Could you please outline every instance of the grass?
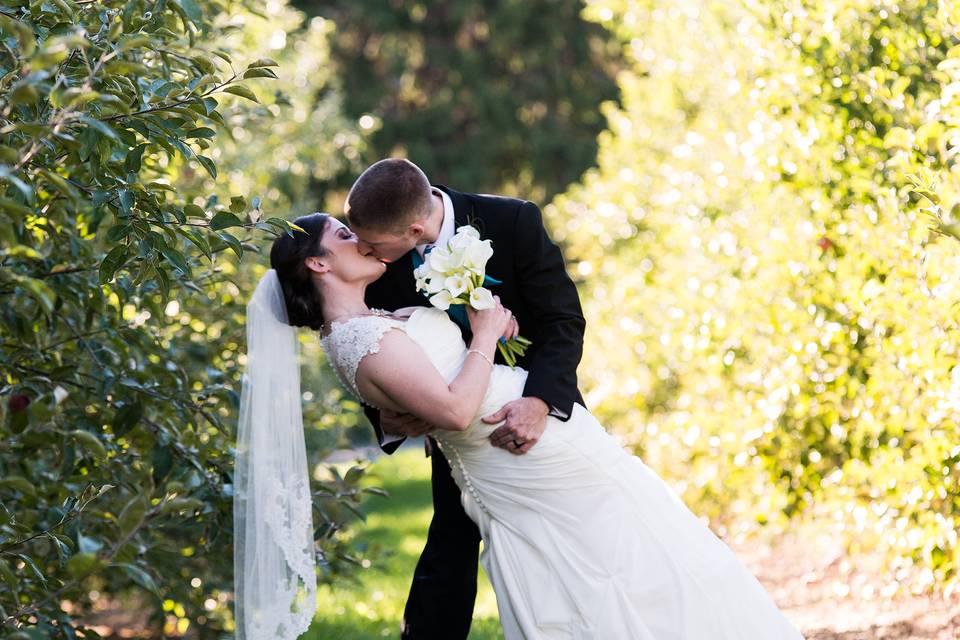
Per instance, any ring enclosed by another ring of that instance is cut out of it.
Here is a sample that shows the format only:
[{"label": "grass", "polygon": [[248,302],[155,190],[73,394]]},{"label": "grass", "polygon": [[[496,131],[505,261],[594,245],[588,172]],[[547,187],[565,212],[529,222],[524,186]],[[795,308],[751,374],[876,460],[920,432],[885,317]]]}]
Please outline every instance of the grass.
[{"label": "grass", "polygon": [[[370,556],[369,566],[356,572],[356,580],[319,588],[317,616],[306,637],[310,640],[362,640],[398,637],[404,607],[415,565],[426,540],[426,534],[432,514],[429,460],[425,458],[421,448],[411,446],[391,456],[383,456],[374,463],[368,475],[370,485],[382,487],[389,492],[390,498],[370,496],[362,508],[368,517],[366,524],[358,523],[351,532],[356,542],[366,548],[365,556]],[[502,638],[494,595],[488,580],[481,570],[470,640],[490,640]]]}]

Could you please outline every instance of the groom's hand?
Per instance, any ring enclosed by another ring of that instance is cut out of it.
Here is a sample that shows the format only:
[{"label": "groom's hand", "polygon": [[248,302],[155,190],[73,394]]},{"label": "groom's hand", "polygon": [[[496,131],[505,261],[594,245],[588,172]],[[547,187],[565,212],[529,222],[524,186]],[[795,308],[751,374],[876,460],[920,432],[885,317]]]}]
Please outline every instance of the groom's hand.
[{"label": "groom's hand", "polygon": [[415,437],[423,435],[433,430],[433,426],[420,418],[412,414],[388,410],[388,408],[380,411],[380,425],[382,430],[389,435],[400,436]]},{"label": "groom's hand", "polygon": [[524,454],[536,444],[542,435],[545,428],[549,407],[544,401],[536,397],[524,397],[505,404],[500,410],[495,413],[482,418],[483,423],[493,424],[503,421],[504,423],[490,434],[489,439],[493,445],[518,455]]}]

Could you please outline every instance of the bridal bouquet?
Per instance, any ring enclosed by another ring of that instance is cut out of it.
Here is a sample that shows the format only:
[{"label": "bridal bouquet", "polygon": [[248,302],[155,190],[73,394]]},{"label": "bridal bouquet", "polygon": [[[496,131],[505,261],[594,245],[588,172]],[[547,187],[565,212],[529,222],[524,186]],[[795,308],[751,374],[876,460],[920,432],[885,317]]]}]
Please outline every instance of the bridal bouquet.
[{"label": "bridal bouquet", "polygon": [[[424,263],[414,271],[417,289],[428,294],[432,306],[446,311],[453,305],[468,305],[477,310],[492,308],[494,304],[493,294],[484,285],[493,285],[501,283],[485,274],[486,265],[493,252],[490,240],[481,240],[478,230],[467,224],[458,228],[455,234],[445,247],[437,247],[426,254]],[[517,357],[522,356],[531,342],[520,335],[508,341],[501,338],[497,346],[508,365],[514,368]]]}]

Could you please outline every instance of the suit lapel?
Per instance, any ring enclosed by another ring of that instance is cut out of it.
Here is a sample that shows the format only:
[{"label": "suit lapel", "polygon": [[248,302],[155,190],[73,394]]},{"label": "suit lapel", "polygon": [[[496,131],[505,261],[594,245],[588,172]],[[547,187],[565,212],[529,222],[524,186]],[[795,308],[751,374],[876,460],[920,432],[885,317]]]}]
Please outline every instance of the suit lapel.
[{"label": "suit lapel", "polygon": [[471,223],[476,217],[472,201],[464,194],[443,185],[433,185],[447,194],[450,198],[454,208],[455,230],[460,227]]}]

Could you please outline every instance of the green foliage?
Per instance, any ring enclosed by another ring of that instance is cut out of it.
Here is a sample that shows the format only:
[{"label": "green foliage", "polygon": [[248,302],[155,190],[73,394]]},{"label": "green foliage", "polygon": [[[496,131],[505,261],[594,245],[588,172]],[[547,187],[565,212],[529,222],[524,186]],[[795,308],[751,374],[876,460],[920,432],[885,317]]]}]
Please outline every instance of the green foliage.
[{"label": "green foliage", "polygon": [[[265,57],[242,63],[223,45],[253,13],[241,4],[198,3],[190,0],[76,2],[69,0],[0,7],[0,328],[0,619],[5,633],[20,629],[34,637],[73,638],[96,598],[148,613],[156,633],[217,637],[231,630],[232,449],[243,359],[245,300],[265,268],[259,246],[290,227],[282,218],[264,215],[257,192],[235,191],[228,175],[229,199],[219,196],[234,157],[214,144],[225,132],[236,137],[239,126],[252,127],[268,112],[279,117],[291,102],[264,90],[274,79],[277,64]],[[362,493],[359,469],[314,485],[316,537],[325,578],[335,574],[349,561],[336,533],[352,518]],[[327,427],[355,424],[358,410],[312,370],[305,372],[303,388],[332,389],[305,410],[305,425]],[[331,444],[326,430],[310,428],[307,435],[314,465]],[[266,168],[245,186],[261,189],[269,182]],[[241,271],[242,258],[259,263],[255,269]],[[304,139],[297,144],[329,146],[329,141]],[[251,59],[265,54],[251,45]]]},{"label": "green foliage", "polygon": [[[960,399],[955,306],[960,299],[957,247],[931,241],[924,188],[914,193],[908,174],[922,178],[924,167],[955,178],[957,15],[952,3],[792,0],[667,4],[598,0],[590,5],[589,16],[618,32],[632,67],[620,77],[624,108],[606,107],[611,130],[602,136],[598,167],[547,211],[557,235],[567,243],[585,294],[590,354],[581,371],[591,406],[681,490],[689,503],[728,536],[748,533],[763,525],[782,530],[794,518],[818,519],[824,531],[847,539],[853,551],[885,550],[900,583],[920,588],[956,583],[960,551],[957,541]],[[952,204],[958,193],[941,174],[940,201]],[[953,218],[941,220],[940,231],[951,232]]]},{"label": "green foliage", "polygon": [[[519,0],[491,3],[450,0],[416,3],[365,1],[298,0],[298,7],[333,20],[337,25],[332,52],[345,92],[344,111],[372,133],[363,159],[368,163],[389,155],[405,155],[420,165],[432,180],[466,190],[513,194],[543,202],[560,192],[592,165],[596,155],[596,135],[605,127],[597,104],[618,97],[614,77],[619,64],[618,49],[604,30],[580,18],[584,3]],[[348,174],[347,185],[356,177]]]}]

